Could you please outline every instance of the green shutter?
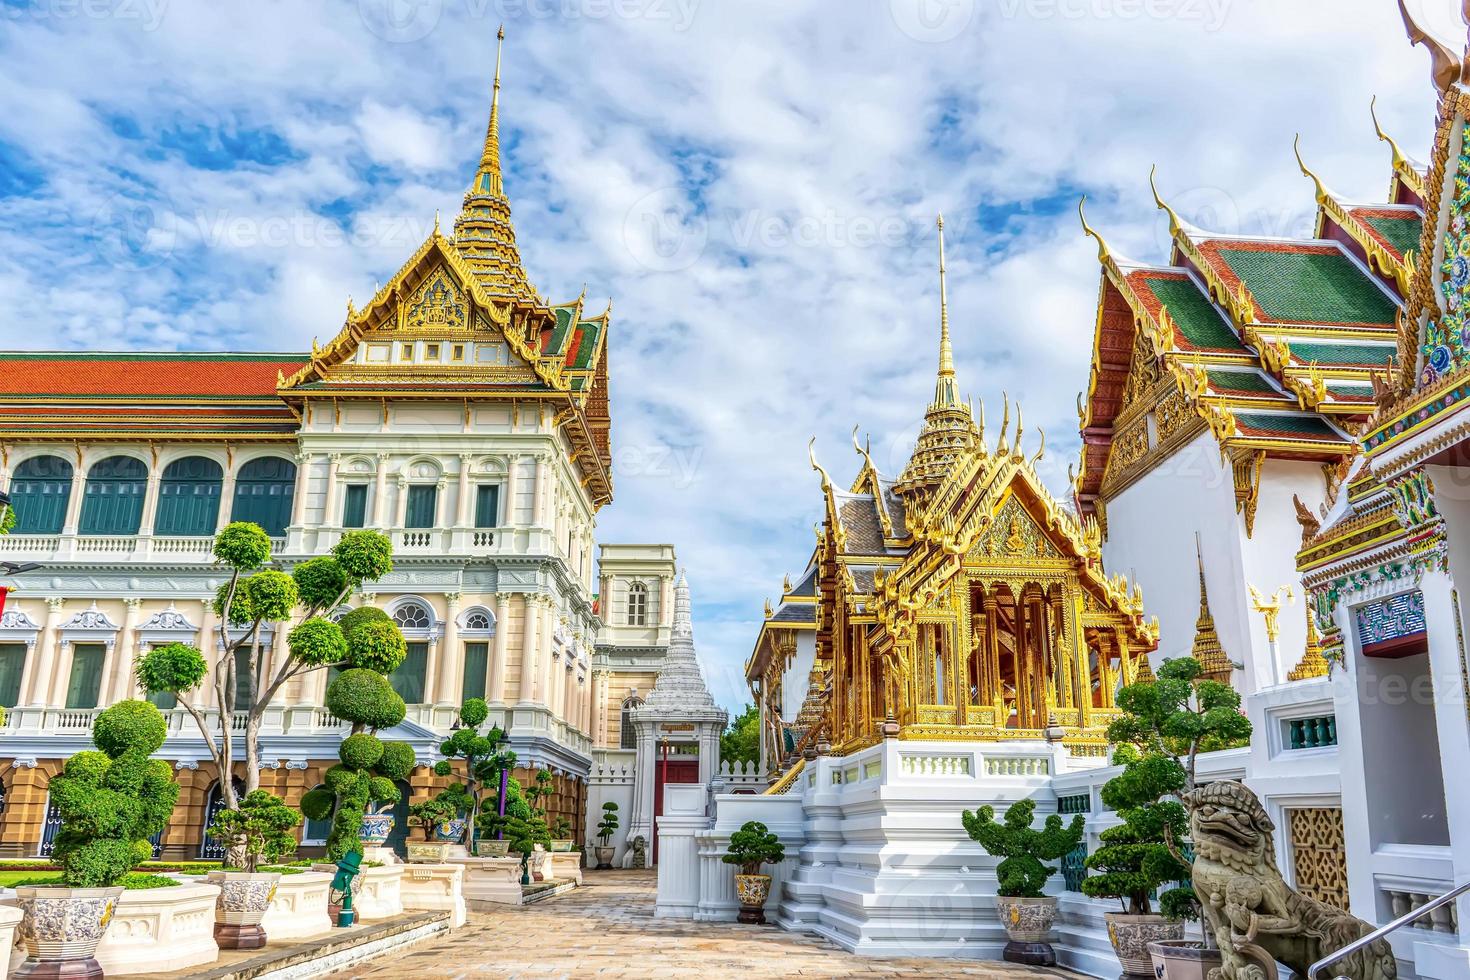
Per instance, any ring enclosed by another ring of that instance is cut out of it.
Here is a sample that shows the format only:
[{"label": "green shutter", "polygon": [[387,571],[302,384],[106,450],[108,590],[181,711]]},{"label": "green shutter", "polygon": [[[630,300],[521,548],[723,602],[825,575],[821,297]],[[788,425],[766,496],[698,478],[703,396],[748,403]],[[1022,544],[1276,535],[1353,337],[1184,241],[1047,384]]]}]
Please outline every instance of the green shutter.
[{"label": "green shutter", "polygon": [[27,459],[17,467],[9,489],[17,522],[12,532],[18,534],[56,534],[62,530],[71,491],[73,470],[71,464],[59,457],[43,456]]},{"label": "green shutter", "polygon": [[499,485],[480,485],[477,489],[476,497],[475,524],[476,528],[494,528],[499,526]]},{"label": "green shutter", "polygon": [[351,484],[346,487],[342,524],[344,528],[365,528],[366,514],[367,486],[363,484]]},{"label": "green shutter", "polygon": [[427,653],[427,643],[410,641],[407,645],[407,654],[401,665],[389,677],[391,685],[407,704],[423,703]]},{"label": "green shutter", "polygon": [[26,645],[22,643],[0,644],[0,707],[10,708],[16,706],[19,700],[20,688],[27,651]]},{"label": "green shutter", "polygon": [[406,528],[431,528],[435,526],[435,513],[437,497],[437,489],[435,485],[417,484],[408,486],[408,496],[405,523]]},{"label": "green shutter", "polygon": [[488,665],[488,643],[480,642],[465,643],[465,662],[462,692],[462,702],[474,698],[484,698]]},{"label": "green shutter", "polygon": [[[332,827],[332,821],[330,817],[320,820],[305,819],[301,837],[301,842],[320,842],[324,843],[327,839]],[[315,789],[325,789],[325,784],[319,784]]]},{"label": "green shutter", "polygon": [[147,470],[142,462],[131,457],[108,457],[93,466],[86,481],[78,533],[86,535],[125,535],[136,534],[140,526],[147,485]]},{"label": "green shutter", "polygon": [[165,470],[160,483],[158,508],[154,528],[158,535],[201,536],[214,535],[217,523],[223,472],[215,461],[202,457],[187,457],[170,464]]},{"label": "green shutter", "polygon": [[95,708],[99,705],[103,662],[106,648],[100,644],[72,644],[73,655],[65,707],[71,709]]},{"label": "green shutter", "polygon": [[295,463],[276,457],[265,457],[250,462],[241,468],[237,481],[230,518],[231,522],[248,522],[257,524],[273,537],[283,537],[291,518],[296,476]]},{"label": "green shutter", "polygon": [[[254,678],[250,670],[248,649],[240,649],[235,652],[235,711],[242,711],[247,710],[254,697]],[[266,652],[262,651],[260,656],[264,658]]]}]

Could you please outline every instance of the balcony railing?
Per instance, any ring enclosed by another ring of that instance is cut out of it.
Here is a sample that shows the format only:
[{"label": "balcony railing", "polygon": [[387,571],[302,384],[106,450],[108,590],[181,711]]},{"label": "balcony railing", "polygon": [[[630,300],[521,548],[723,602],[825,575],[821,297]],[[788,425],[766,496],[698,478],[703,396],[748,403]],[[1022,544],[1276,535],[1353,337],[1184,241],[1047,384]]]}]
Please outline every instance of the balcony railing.
[{"label": "balcony railing", "polygon": [[[108,559],[144,562],[158,557],[173,562],[213,563],[213,536],[157,536],[148,534],[100,536],[74,535],[34,535],[13,534],[0,537],[0,553],[17,560],[33,560],[45,563],[80,558],[90,561]],[[286,538],[272,538],[273,551],[285,550]]]},{"label": "balcony railing", "polygon": [[1297,750],[1337,746],[1337,736],[1335,715],[1325,715],[1313,717],[1291,719],[1286,722],[1287,730],[1287,750]]}]

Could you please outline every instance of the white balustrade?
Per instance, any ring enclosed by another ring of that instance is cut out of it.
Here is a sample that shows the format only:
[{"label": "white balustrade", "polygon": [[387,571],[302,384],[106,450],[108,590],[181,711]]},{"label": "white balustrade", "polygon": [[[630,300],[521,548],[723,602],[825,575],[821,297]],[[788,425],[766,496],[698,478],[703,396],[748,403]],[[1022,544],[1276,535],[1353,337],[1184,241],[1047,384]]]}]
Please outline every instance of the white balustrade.
[{"label": "white balustrade", "polygon": [[965,754],[943,755],[902,753],[899,758],[901,772],[907,775],[930,777],[967,777],[972,775],[971,764],[971,755]]},{"label": "white balustrade", "polygon": [[990,756],[985,759],[986,773],[992,776],[1019,777],[1030,777],[1051,775],[1051,758],[1042,756]]}]

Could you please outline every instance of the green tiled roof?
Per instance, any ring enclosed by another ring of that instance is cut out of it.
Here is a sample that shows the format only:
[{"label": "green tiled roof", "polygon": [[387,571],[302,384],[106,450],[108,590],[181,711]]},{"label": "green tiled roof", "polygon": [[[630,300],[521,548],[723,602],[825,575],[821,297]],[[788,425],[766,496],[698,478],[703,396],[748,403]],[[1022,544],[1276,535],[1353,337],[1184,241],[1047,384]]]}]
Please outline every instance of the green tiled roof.
[{"label": "green tiled roof", "polygon": [[1187,279],[1151,279],[1147,280],[1148,287],[1167,310],[1169,316],[1192,345],[1196,347],[1223,350],[1243,350],[1238,338],[1216,309],[1194,283]]},{"label": "green tiled roof", "polygon": [[1239,391],[1255,392],[1274,395],[1278,393],[1265,378],[1255,371],[1248,372],[1207,370],[1208,379],[1213,387]]},{"label": "green tiled roof", "polygon": [[1419,245],[1422,227],[1422,219],[1416,216],[1406,216],[1402,218],[1382,216],[1367,216],[1363,220],[1387,240],[1401,255],[1416,250]]},{"label": "green tiled roof", "polygon": [[1237,248],[1219,248],[1219,255],[1246,284],[1268,320],[1288,322],[1394,324],[1397,304],[1345,255],[1340,253],[1265,251]]},{"label": "green tiled roof", "polygon": [[1397,360],[1397,348],[1391,344],[1334,344],[1289,341],[1293,355],[1304,362],[1372,367],[1383,367],[1388,359]]},{"label": "green tiled roof", "polygon": [[1371,397],[1373,393],[1372,384],[1344,383],[1329,383],[1326,388],[1331,395],[1339,397],[1352,397],[1356,398]]},{"label": "green tiled roof", "polygon": [[1326,438],[1338,438],[1337,434],[1318,415],[1274,415],[1255,413],[1238,413],[1234,414],[1238,423],[1252,429],[1272,431],[1295,436]]},{"label": "green tiled roof", "polygon": [[584,370],[589,368],[598,345],[602,328],[601,324],[590,322],[584,322],[578,325],[583,333],[577,350],[569,368],[575,370]]}]

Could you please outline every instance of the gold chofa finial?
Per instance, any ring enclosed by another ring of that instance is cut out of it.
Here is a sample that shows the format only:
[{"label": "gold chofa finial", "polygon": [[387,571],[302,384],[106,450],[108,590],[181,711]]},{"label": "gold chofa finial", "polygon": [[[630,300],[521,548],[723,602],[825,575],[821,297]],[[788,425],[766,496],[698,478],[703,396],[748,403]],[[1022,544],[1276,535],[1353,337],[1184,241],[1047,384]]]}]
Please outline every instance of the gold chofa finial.
[{"label": "gold chofa finial", "polygon": [[827,472],[819,463],[816,458],[814,449],[816,440],[814,435],[809,442],[809,461],[812,469],[820,475],[821,479],[821,486],[824,493],[830,493],[833,485]]},{"label": "gold chofa finial", "polygon": [[1320,178],[1305,164],[1300,151],[1300,133],[1295,136],[1293,147],[1297,162],[1302,173],[1314,182],[1316,190],[1316,198],[1320,202],[1331,196]]},{"label": "gold chofa finial", "polygon": [[1088,236],[1096,240],[1098,247],[1098,259],[1100,263],[1107,263],[1110,258],[1110,251],[1102,236],[1091,227],[1086,219],[1084,206],[1087,199],[1085,193],[1079,200],[1078,211],[1083,231]]},{"label": "gold chofa finial", "polygon": [[1157,166],[1153,165],[1150,170],[1149,181],[1157,208],[1165,211],[1169,215],[1171,235],[1178,235],[1182,226],[1181,222],[1176,212],[1162,199],[1156,184],[1156,174]]},{"label": "gold chofa finial", "polygon": [[1394,139],[1384,131],[1376,115],[1376,94],[1370,100],[1370,115],[1372,119],[1377,137],[1382,141],[1389,143],[1393,156],[1393,166],[1398,167],[1407,165],[1407,159]]}]

